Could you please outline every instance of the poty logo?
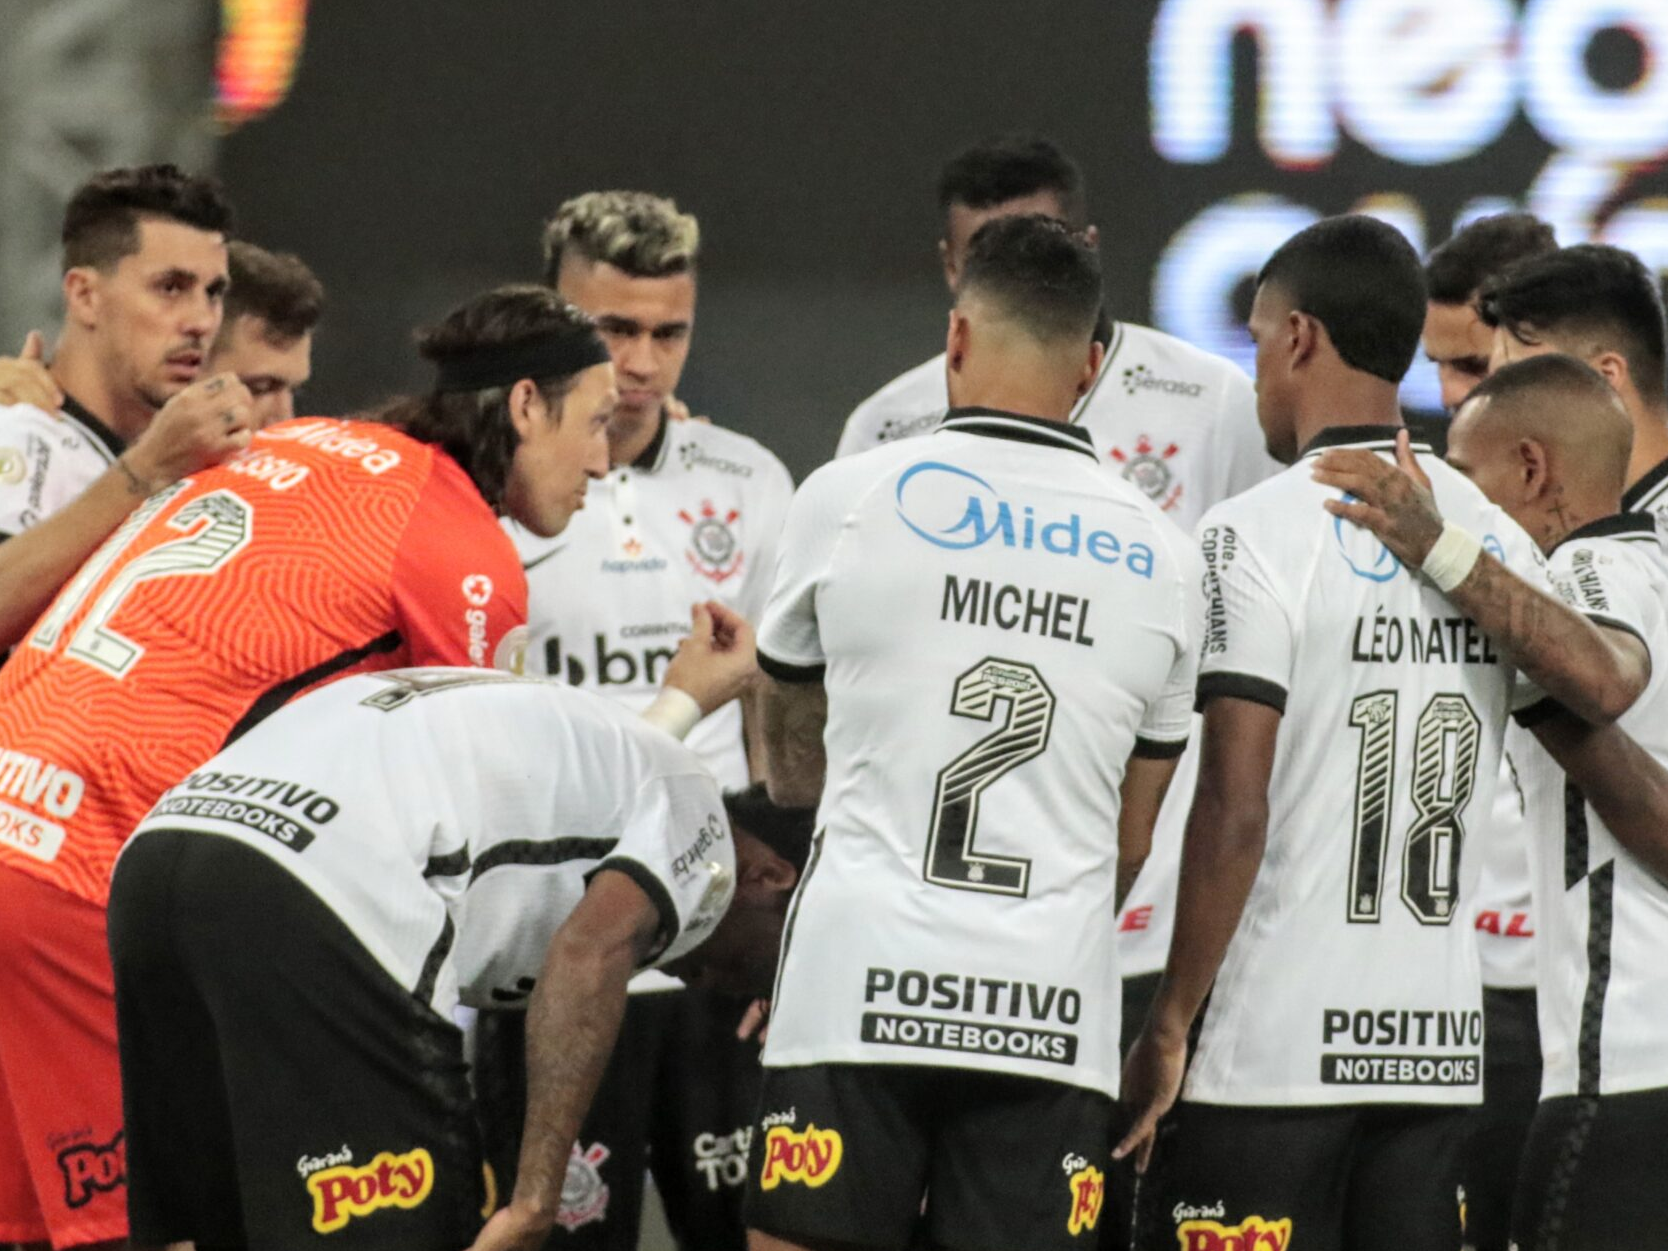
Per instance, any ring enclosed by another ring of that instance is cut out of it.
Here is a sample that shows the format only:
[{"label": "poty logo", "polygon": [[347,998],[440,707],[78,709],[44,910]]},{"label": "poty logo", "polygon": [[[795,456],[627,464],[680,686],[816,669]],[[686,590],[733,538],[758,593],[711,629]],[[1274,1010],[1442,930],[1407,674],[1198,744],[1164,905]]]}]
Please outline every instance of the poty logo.
[{"label": "poty logo", "polygon": [[900,476],[895,492],[897,515],[915,534],[938,547],[953,550],[972,550],[994,540],[1007,548],[1074,557],[1085,555],[1106,566],[1123,564],[1134,574],[1151,579],[1154,559],[1151,547],[1143,543],[1125,544],[1104,528],[1085,531],[1082,515],[1075,512],[1058,519],[1039,519],[1034,506],[1003,500],[986,480],[971,472],[943,462],[927,461],[913,465]]},{"label": "poty logo", "polygon": [[126,1183],[124,1132],[118,1131],[108,1144],[85,1143],[66,1148],[58,1153],[57,1160],[64,1182],[65,1205],[72,1209],[83,1207],[99,1193],[114,1191]]},{"label": "poty logo", "polygon": [[[1373,534],[1340,517],[1334,517],[1333,524],[1335,539],[1339,552],[1356,576],[1378,583],[1384,583],[1393,579],[1403,569],[1400,560]],[[1346,493],[1343,498],[1347,502],[1356,502],[1356,497]]]},{"label": "poty logo", "polygon": [[1072,1199],[1072,1206],[1068,1222],[1068,1233],[1073,1237],[1095,1229],[1104,1204],[1105,1192],[1105,1178],[1103,1173],[1091,1165],[1086,1164],[1083,1168],[1071,1174],[1068,1180]]},{"label": "poty logo", "polygon": [[1180,1251],[1287,1251],[1291,1244],[1292,1222],[1289,1218],[1271,1222],[1253,1214],[1237,1225],[1229,1226],[1213,1220],[1187,1220],[1178,1227],[1177,1235]]},{"label": "poty logo", "polygon": [[417,1148],[404,1154],[382,1152],[364,1166],[342,1165],[321,1170],[308,1177],[306,1186],[314,1201],[313,1228],[322,1235],[344,1228],[352,1218],[367,1216],[386,1208],[415,1209],[427,1199],[434,1186],[433,1158],[425,1148]]},{"label": "poty logo", "polygon": [[766,1152],[759,1183],[762,1190],[773,1190],[784,1181],[799,1183],[811,1188],[820,1187],[832,1178],[838,1170],[843,1154],[843,1139],[837,1130],[819,1129],[811,1122],[804,1131],[797,1132],[782,1126],[771,1127],[766,1138]]},{"label": "poty logo", "polygon": [[463,580],[462,587],[463,595],[469,603],[477,607],[483,607],[491,600],[494,588],[491,579],[485,575],[477,574],[468,576]]}]

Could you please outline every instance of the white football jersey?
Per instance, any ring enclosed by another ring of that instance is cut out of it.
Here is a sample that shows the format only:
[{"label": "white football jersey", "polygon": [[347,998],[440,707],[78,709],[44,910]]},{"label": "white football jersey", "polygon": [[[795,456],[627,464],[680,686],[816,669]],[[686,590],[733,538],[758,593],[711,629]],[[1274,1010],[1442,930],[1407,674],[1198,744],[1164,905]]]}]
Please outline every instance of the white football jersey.
[{"label": "white football jersey", "polygon": [[1473,910],[1483,987],[1493,989],[1532,989],[1536,987],[1535,926],[1530,850],[1555,804],[1561,814],[1563,775],[1525,728],[1509,723],[1506,732],[1492,815],[1474,831],[1473,849],[1479,853],[1479,877]]},{"label": "white football jersey", "polygon": [[759,641],[762,667],[780,679],[826,682],[828,770],[812,861],[792,906],[764,1062],[773,1067],[827,1062],[905,1064],[1003,1071],[1115,1092],[1121,985],[1113,930],[1119,787],[1130,754],[1175,755],[1188,734],[1197,653],[1203,567],[1189,543],[1142,494],[1104,469],[1082,429],[985,410],[956,410],[932,434],[833,462],[811,475],[794,500]]},{"label": "white football jersey", "polygon": [[[585,506],[556,539],[541,539],[509,519],[504,522],[522,557],[529,584],[528,670],[596,691],[640,712],[654,700],[666,667],[690,627],[690,604],[715,598],[757,624],[769,589],[777,542],[793,489],[788,471],[774,455],[752,439],[714,425],[692,422],[663,423],[662,432],[637,462],[589,485]],[[686,740],[728,790],[745,787],[749,780],[739,703],[733,701],[695,726]]]},{"label": "white football jersey", "polygon": [[[1091,435],[1098,455],[1142,491],[1183,529],[1191,531],[1207,508],[1269,477],[1281,468],[1265,451],[1250,380],[1234,363],[1149,327],[1117,322],[1095,383],[1076,408],[1073,420]],[[943,354],[901,375],[857,407],[847,421],[836,452],[841,457],[902,438],[929,432],[943,416],[949,403]]]},{"label": "white football jersey", "polygon": [[[1603,1095],[1668,1087],[1668,885],[1622,847],[1573,787],[1554,797],[1556,820],[1534,849],[1539,925],[1539,1016],[1544,1057],[1542,1097]],[[1582,528],[1563,541],[1550,558],[1550,571],[1563,597],[1598,623],[1629,631],[1644,640],[1652,659],[1650,682],[1617,724],[1658,762],[1668,766],[1668,568],[1654,522],[1648,515],[1622,514]]]},{"label": "white football jersey", "polygon": [[63,410],[55,415],[28,404],[0,406],[0,539],[18,534],[69,504],[114,463],[125,447],[121,439],[76,401],[67,397]]},{"label": "white football jersey", "polygon": [[[1208,615],[1198,684],[1201,707],[1218,695],[1254,700],[1283,711],[1268,792],[1267,849],[1212,992],[1184,1092],[1194,1102],[1267,1106],[1477,1102],[1481,1095],[1481,988],[1470,906],[1478,857],[1463,853],[1468,834],[1489,819],[1516,676],[1488,638],[1422,577],[1405,569],[1376,537],[1322,510],[1331,493],[1310,476],[1321,449],[1348,445],[1390,454],[1396,429],[1362,426],[1324,430],[1286,472],[1207,513],[1199,541],[1207,566]],[[1523,577],[1545,584],[1544,564],[1529,538],[1465,478],[1415,443],[1445,517],[1479,536],[1486,549]]]},{"label": "white football jersey", "polygon": [[1668,461],[1663,461],[1648,471],[1624,493],[1621,503],[1624,512],[1650,513],[1660,524],[1668,515]]},{"label": "white football jersey", "polygon": [[728,906],[734,883],[734,850],[718,787],[693,752],[613,702],[551,682],[487,670],[438,667],[387,671],[339,680],[283,708],[167,792],[137,830],[186,829],[237,838],[291,872],[333,910],[393,978],[443,1014],[457,1006],[524,1006],[552,937],[580,901],[591,874],[603,867],[627,873],[656,904],[663,925],[657,963],[680,956],[708,937]]}]

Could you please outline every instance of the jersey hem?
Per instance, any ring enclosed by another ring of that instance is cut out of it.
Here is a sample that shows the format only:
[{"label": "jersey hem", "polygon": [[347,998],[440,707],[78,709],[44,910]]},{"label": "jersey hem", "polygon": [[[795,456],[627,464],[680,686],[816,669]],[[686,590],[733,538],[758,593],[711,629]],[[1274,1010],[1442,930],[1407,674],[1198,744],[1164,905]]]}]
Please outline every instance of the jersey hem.
[{"label": "jersey hem", "polygon": [[1345,1100],[1329,1097],[1325,1091],[1288,1088],[1258,1088],[1241,1092],[1208,1092],[1197,1094],[1186,1092],[1181,1097],[1182,1102],[1228,1107],[1257,1108],[1334,1107],[1343,1108],[1361,1106],[1405,1105],[1410,1106],[1467,1108],[1481,1105],[1483,1098],[1480,1087],[1474,1096],[1435,1098],[1410,1097],[1402,1090],[1387,1090],[1380,1094],[1357,1093],[1356,1097]]},{"label": "jersey hem", "polygon": [[768,1070],[813,1068],[827,1066],[902,1067],[1001,1075],[1049,1082],[1056,1085],[1089,1090],[1116,1099],[1118,1095],[1118,1081],[1099,1072],[1089,1072],[1066,1078],[1029,1069],[1012,1068],[969,1064],[946,1064],[913,1057],[871,1056],[862,1057],[843,1051],[837,1054],[825,1054],[810,1058],[801,1055],[801,1049],[794,1049],[781,1058],[761,1061],[761,1066]]},{"label": "jersey hem", "polygon": [[649,898],[660,917],[660,939],[650,956],[642,964],[639,971],[649,967],[674,944],[681,930],[681,924],[670,893],[664,883],[640,862],[625,856],[610,856],[595,866],[587,876],[587,885],[599,873],[605,870],[617,871],[632,879]]}]

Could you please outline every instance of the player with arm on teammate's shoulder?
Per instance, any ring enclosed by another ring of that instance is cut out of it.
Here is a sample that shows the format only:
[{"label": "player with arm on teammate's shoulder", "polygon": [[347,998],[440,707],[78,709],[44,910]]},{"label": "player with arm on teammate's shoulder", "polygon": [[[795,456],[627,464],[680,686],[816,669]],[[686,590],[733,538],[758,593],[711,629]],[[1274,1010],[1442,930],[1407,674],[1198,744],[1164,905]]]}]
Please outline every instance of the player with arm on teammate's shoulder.
[{"label": "player with arm on teammate's shoulder", "polygon": [[[1638,691],[1613,726],[1595,730],[1546,700],[1520,715],[1568,774],[1568,793],[1554,792],[1524,819],[1535,876],[1542,1031],[1546,1060],[1543,1098],[1526,1146],[1512,1223],[1513,1244],[1527,1251],[1582,1251],[1623,1246],[1668,1221],[1668,1197],[1638,1173],[1639,1160],[1660,1159],[1668,1146],[1668,1029],[1660,1009],[1668,994],[1668,771],[1668,564],[1651,514],[1621,511],[1632,437],[1627,410],[1601,375],[1569,355],[1540,355],[1497,370],[1455,416],[1447,459],[1530,532],[1545,553],[1562,598],[1622,651],[1637,658]],[[1416,461],[1402,453],[1397,467],[1321,461],[1323,480],[1351,491],[1360,502],[1351,511],[1409,565],[1450,586],[1452,599],[1514,655],[1561,646],[1553,637],[1536,638],[1536,612],[1488,585],[1508,576],[1445,561],[1419,535],[1448,533]],[[1556,767],[1539,752],[1518,762],[1535,772]]]},{"label": "player with arm on teammate's shoulder", "polygon": [[[1146,1251],[1230,1236],[1329,1251],[1459,1246],[1463,1152],[1481,1090],[1481,994],[1474,934],[1466,908],[1475,861],[1460,855],[1467,822],[1488,811],[1517,676],[1485,636],[1370,538],[1321,510],[1329,491],[1311,479],[1312,461],[1327,448],[1390,449],[1401,428],[1398,387],[1417,349],[1426,308],[1422,265],[1405,238],[1381,221],[1354,215],[1321,221],[1282,244],[1260,272],[1248,327],[1255,342],[1258,415],[1270,452],[1292,468],[1208,512],[1200,527],[1208,607],[1197,697],[1205,715],[1200,776],[1188,822],[1171,954],[1148,1022],[1125,1063],[1125,1097],[1136,1122],[1117,1152],[1151,1157],[1140,1195],[1137,1246]],[[1514,570],[1541,577],[1534,543],[1472,484],[1419,448],[1447,508],[1494,542]],[[1187,1064],[1188,1034],[1208,995],[1196,1051]],[[1277,1139],[1281,1149],[1246,1151],[1245,1143]]]},{"label": "player with arm on teammate's shoulder", "polygon": [[1042,215],[993,220],[973,236],[961,274],[945,352],[951,410],[933,433],[839,459],[813,473],[794,497],[760,637],[760,665],[771,678],[766,701],[767,774],[773,798],[798,805],[821,799],[818,839],[791,915],[764,1054],[765,1080],[752,1157],[748,1216],[754,1250],[911,1246],[918,1233],[948,1249],[1083,1247],[1117,1219],[1105,1212],[1121,994],[1115,904],[1189,733],[1204,570],[1195,549],[1137,487],[1107,472],[1069,414],[1102,363],[1093,331],[1102,294],[1098,259],[1080,237]]}]

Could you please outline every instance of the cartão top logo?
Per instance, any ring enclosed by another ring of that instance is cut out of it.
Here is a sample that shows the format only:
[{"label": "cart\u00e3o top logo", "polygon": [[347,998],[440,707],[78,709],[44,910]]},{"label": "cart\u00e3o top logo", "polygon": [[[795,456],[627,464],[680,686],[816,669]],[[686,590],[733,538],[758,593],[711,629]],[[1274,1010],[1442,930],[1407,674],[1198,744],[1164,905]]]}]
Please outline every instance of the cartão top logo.
[{"label": "cart\u00e3o top logo", "polygon": [[1125,565],[1133,574],[1150,579],[1153,575],[1154,553],[1147,543],[1123,543],[1108,529],[1086,530],[1081,513],[1039,517],[1035,506],[1002,499],[988,482],[973,472],[942,462],[928,461],[914,464],[899,477],[895,493],[897,515],[915,534],[936,546],[950,550],[970,550],[994,541],[1007,548],[1072,557],[1086,556],[1106,566]]}]

